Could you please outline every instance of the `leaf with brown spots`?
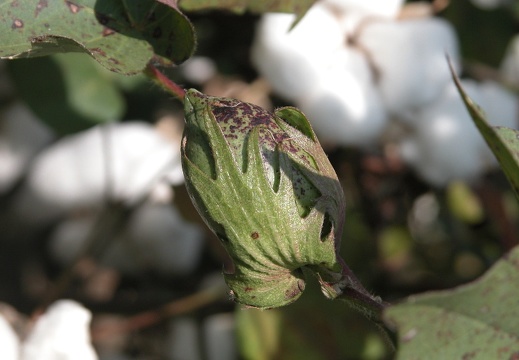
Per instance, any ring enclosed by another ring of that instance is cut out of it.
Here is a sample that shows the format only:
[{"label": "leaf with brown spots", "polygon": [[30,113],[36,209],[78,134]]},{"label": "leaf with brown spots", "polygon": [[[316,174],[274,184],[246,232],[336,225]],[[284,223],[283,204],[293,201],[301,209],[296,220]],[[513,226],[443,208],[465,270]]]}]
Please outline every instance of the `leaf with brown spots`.
[{"label": "leaf with brown spots", "polygon": [[55,53],[74,52],[83,52],[90,55],[106,68],[112,71],[130,75],[141,72],[149,61],[154,58],[166,63],[180,63],[190,57],[195,47],[194,29],[188,19],[180,13],[172,1],[144,0],[139,1],[121,0],[76,0],[64,1],[32,0],[28,1],[12,0],[0,2],[0,58],[11,59],[43,56]]},{"label": "leaf with brown spots", "polygon": [[462,87],[451,66],[453,79],[464,102],[466,107],[479,131],[496,157],[500,164],[501,168],[507,177],[517,197],[519,198],[519,132],[518,130],[497,126],[490,126],[487,120],[484,111],[476,104],[471,100]]},{"label": "leaf with brown spots", "polygon": [[470,284],[446,291],[433,292],[408,298],[405,302],[388,308],[384,315],[387,324],[398,329],[399,349],[397,359],[421,359],[426,354],[434,354],[434,358],[441,359],[513,359],[519,357],[519,286],[519,247],[516,247],[505,257],[494,265],[484,276]]}]

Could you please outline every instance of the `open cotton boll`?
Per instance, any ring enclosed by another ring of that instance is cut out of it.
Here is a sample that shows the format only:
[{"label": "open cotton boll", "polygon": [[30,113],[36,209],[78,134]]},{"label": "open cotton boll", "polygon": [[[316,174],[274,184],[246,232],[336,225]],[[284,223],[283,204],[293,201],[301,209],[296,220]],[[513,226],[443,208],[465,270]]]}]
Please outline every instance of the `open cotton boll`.
[{"label": "open cotton boll", "polygon": [[321,142],[345,146],[353,146],[368,147],[374,144],[385,129],[387,122],[387,116],[379,94],[372,82],[369,68],[365,59],[359,54],[354,51],[344,50],[344,57],[338,57],[334,65],[322,70],[319,82],[306,97],[302,98],[297,104],[309,119]]},{"label": "open cotton boll", "polygon": [[[134,212],[120,236],[113,241],[101,258],[103,265],[114,268],[128,275],[137,274],[145,270],[150,270],[166,276],[178,276],[185,275],[193,271],[199,263],[204,241],[204,234],[201,228],[195,224],[186,222],[172,205],[146,202]],[[70,264],[79,254],[97,221],[93,215],[66,219],[61,222],[50,236],[49,251],[53,258],[63,265]]]},{"label": "open cotton boll", "polygon": [[359,35],[358,42],[368,53],[379,73],[379,86],[385,106],[392,114],[405,115],[409,112],[427,104],[439,97],[446,85],[452,81],[445,54],[450,56],[455,68],[459,68],[459,61],[458,46],[455,31],[449,23],[439,18],[421,18],[396,21],[388,21],[372,22],[366,25]]},{"label": "open cotton boll", "polygon": [[68,265],[72,263],[79,254],[85,243],[89,234],[92,230],[96,220],[94,213],[87,216],[67,218],[60,222],[54,229],[50,236],[49,247],[49,252],[54,260],[63,265]]},{"label": "open cotton boll", "polygon": [[114,200],[133,203],[149,192],[152,186],[162,177],[180,167],[179,147],[173,145],[160,135],[151,125],[141,122],[127,122],[96,127],[74,135],[66,137],[48,148],[37,157],[28,175],[28,181],[18,203],[19,211],[29,218],[44,219],[53,214],[80,208],[99,207],[105,203],[107,195]]},{"label": "open cotton boll", "polygon": [[[446,88],[441,98],[416,113],[417,118],[414,124],[415,133],[402,142],[400,147],[403,158],[417,171],[420,176],[433,185],[442,187],[452,180],[464,180],[470,182],[476,181],[487,167],[495,162],[491,153],[468,113],[453,83]],[[482,95],[477,83],[464,80],[462,84],[467,93],[476,103],[481,103]]]},{"label": "open cotton boll", "polygon": [[390,18],[396,17],[400,10],[405,0],[321,0],[321,3],[333,6],[345,12],[360,12],[366,15]]},{"label": "open cotton boll", "polygon": [[251,59],[257,70],[271,85],[275,93],[287,100],[294,101],[307,93],[318,81],[318,69],[325,65],[337,50],[344,46],[344,39],[338,19],[326,8],[316,3],[306,14],[300,22],[290,31],[296,15],[272,13],[264,15],[259,23],[251,49]]},{"label": "open cotton boll", "polygon": [[89,327],[91,318],[91,314],[88,310],[78,303],[70,300],[60,300],[51,305],[47,310],[37,321],[34,327],[22,345],[21,360],[54,360],[58,359],[63,360],[93,360],[98,358],[91,344],[89,332]]},{"label": "open cotton boll", "polygon": [[17,335],[9,323],[1,313],[0,316],[0,359],[5,360],[19,360],[20,346],[20,341]]},{"label": "open cotton boll", "polygon": [[41,122],[24,104],[17,102],[7,108],[0,116],[0,193],[8,191],[24,172],[33,156],[46,145],[51,142],[53,136],[52,131]]},{"label": "open cotton boll", "polygon": [[204,242],[203,231],[199,226],[185,221],[173,206],[166,204],[145,203],[137,211],[132,218],[124,234],[124,238],[118,242],[120,248],[127,256],[119,257],[119,260],[131,263],[122,266],[128,269],[136,264],[143,267],[167,276],[175,275],[179,276],[188,274],[198,266]]},{"label": "open cotton boll", "polygon": [[481,95],[481,103],[477,103],[484,111],[489,122],[490,123],[495,126],[503,126],[515,129],[517,129],[519,124],[518,120],[519,108],[518,97],[513,93],[498,83],[491,81],[486,81],[479,84],[479,88]]}]

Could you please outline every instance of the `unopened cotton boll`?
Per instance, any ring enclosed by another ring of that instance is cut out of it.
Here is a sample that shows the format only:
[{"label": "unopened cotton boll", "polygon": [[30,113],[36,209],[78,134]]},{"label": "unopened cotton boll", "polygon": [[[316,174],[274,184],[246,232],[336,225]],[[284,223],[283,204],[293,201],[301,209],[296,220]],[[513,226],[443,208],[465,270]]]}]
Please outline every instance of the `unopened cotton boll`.
[{"label": "unopened cotton boll", "polygon": [[444,20],[437,18],[421,18],[396,21],[386,21],[372,22],[366,25],[359,34],[358,42],[360,46],[366,50],[379,74],[379,86],[385,106],[392,114],[405,115],[409,112],[425,105],[438,98],[447,84],[452,81],[446,57],[448,53],[455,68],[459,68],[459,53],[456,35],[452,26]]},{"label": "unopened cotton boll", "polygon": [[[473,122],[454,84],[447,87],[439,99],[416,113],[417,118],[414,124],[414,134],[401,143],[401,152],[404,159],[417,171],[420,176],[433,185],[442,187],[452,180],[476,181],[489,165],[495,164],[493,156]],[[481,103],[482,95],[477,83],[464,80],[462,84],[467,93],[476,103]]]},{"label": "unopened cotton boll", "polygon": [[354,50],[343,49],[342,56],[337,57],[334,64],[326,68],[321,69],[319,82],[309,93],[306,97],[301,98],[296,104],[307,115],[321,142],[344,146],[353,146],[368,147],[374,145],[386,127],[387,121],[387,115],[377,88],[374,86],[367,60]]},{"label": "unopened cotton boll", "polygon": [[41,122],[24,104],[17,102],[7,108],[7,110],[0,114],[1,131],[0,134],[0,194],[10,189],[13,185],[23,174],[34,155],[52,140],[53,136],[52,131]]},{"label": "unopened cotton boll", "polygon": [[405,0],[321,0],[321,3],[332,6],[346,13],[351,12],[359,12],[368,16],[374,16],[390,18],[396,17],[400,10]]},{"label": "unopened cotton boll", "polygon": [[130,204],[142,198],[160,178],[180,167],[180,158],[179,149],[164,138],[149,124],[141,122],[128,122],[101,126],[64,138],[47,149],[38,156],[28,175],[27,185],[18,203],[19,211],[29,218],[47,218],[54,214],[81,208],[94,208],[102,206],[109,196],[111,200],[121,201]]},{"label": "unopened cotton boll", "polygon": [[58,359],[65,360],[96,360],[97,356],[90,341],[89,328],[91,318],[91,314],[88,310],[78,303],[68,300],[60,300],[51,305],[47,310],[37,321],[34,327],[23,344],[21,355],[21,360],[54,360]]},{"label": "unopened cotton boll", "polygon": [[20,346],[20,341],[17,335],[9,323],[1,313],[0,316],[0,359],[5,360],[19,360]]},{"label": "unopened cotton boll", "polygon": [[316,3],[294,28],[290,30],[296,18],[294,14],[283,14],[273,13],[264,15],[260,21],[256,32],[251,51],[251,59],[259,73],[266,78],[271,85],[275,93],[287,100],[294,101],[307,93],[318,82],[318,70],[327,64],[335,52],[344,45],[344,37],[338,19],[326,8]]}]

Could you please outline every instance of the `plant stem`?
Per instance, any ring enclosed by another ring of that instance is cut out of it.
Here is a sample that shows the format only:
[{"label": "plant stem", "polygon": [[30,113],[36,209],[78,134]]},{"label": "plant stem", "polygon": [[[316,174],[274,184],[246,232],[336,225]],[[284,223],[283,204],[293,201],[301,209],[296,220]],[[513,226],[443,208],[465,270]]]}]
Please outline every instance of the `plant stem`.
[{"label": "plant stem", "polygon": [[369,293],[345,263],[343,263],[343,271],[342,278],[338,283],[339,290],[335,298],[346,302],[349,306],[358,311],[375,324],[381,331],[388,345],[394,352],[396,344],[392,331],[389,330],[382,320],[382,315],[385,308],[391,305],[380,298]]},{"label": "plant stem", "polygon": [[146,75],[162,88],[174,96],[179,100],[183,102],[185,94],[185,90],[180,86],[170,79],[154,66],[149,62],[144,72],[145,76]]}]

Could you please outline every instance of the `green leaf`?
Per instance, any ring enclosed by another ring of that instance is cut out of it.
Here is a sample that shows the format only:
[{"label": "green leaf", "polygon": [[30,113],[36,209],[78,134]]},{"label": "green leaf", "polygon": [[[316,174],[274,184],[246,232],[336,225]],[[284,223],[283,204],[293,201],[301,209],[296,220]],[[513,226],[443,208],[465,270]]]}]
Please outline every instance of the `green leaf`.
[{"label": "green leaf", "polygon": [[315,0],[241,0],[181,0],[179,6],[186,11],[194,11],[212,9],[226,9],[240,14],[248,11],[256,13],[277,12],[283,12],[294,13],[298,15],[298,18],[302,17],[306,12],[315,2]]},{"label": "green leaf", "polygon": [[416,359],[423,358],[424,354],[433,354],[436,359],[514,359],[519,357],[519,328],[518,324],[519,300],[519,247],[516,247],[505,257],[494,265],[485,275],[475,282],[451,290],[435,292],[411,297],[403,303],[389,307],[384,314],[386,323],[398,329],[399,344],[398,359]]},{"label": "green leaf", "polygon": [[60,134],[73,133],[104,122],[120,120],[125,108],[124,99],[109,75],[108,71],[99,66],[91,58],[78,54],[62,54],[44,58],[19,60],[8,63],[9,72],[19,94],[36,115]]},{"label": "green leaf", "polygon": [[453,79],[464,102],[466,107],[470,114],[475,124],[499,162],[502,169],[512,186],[517,197],[519,198],[519,131],[517,130],[504,127],[496,127],[490,126],[482,109],[470,99],[462,87],[451,66],[451,70]]},{"label": "green leaf", "polygon": [[155,54],[167,62],[181,63],[191,55],[195,46],[193,25],[176,8],[154,0],[131,1],[127,0],[89,0],[59,1],[37,0],[27,1],[13,0],[0,2],[0,58],[12,59],[42,56],[56,53],[73,52],[81,52],[89,54],[109,70],[127,75],[140,73]]}]

